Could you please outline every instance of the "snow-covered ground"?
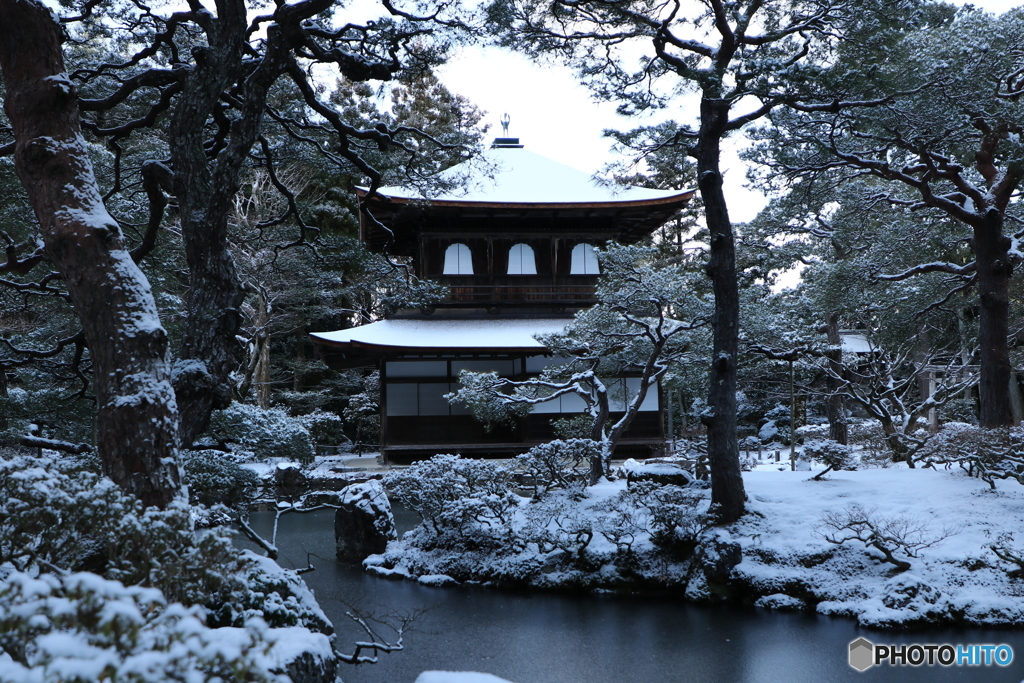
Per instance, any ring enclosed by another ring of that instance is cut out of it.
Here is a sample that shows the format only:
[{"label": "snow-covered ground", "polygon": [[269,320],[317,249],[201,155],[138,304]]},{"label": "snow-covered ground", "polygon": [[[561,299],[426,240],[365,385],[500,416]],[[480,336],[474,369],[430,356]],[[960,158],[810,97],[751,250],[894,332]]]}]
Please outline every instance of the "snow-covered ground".
[{"label": "snow-covered ground", "polygon": [[[1024,623],[1024,580],[1008,578],[1007,571],[1016,567],[999,559],[989,547],[992,543],[1013,549],[1012,535],[1024,528],[1024,487],[1014,481],[998,482],[996,490],[959,469],[909,469],[903,466],[834,472],[821,481],[812,481],[807,473],[769,465],[744,474],[749,513],[728,532],[743,547],[743,560],[734,570],[735,576],[767,591],[772,584],[780,587],[779,593],[808,593],[820,613],[855,616],[864,624],[896,626],[921,620],[957,620],[985,624]],[[897,557],[911,563],[911,569],[899,573],[893,565],[878,560],[882,554],[853,539],[839,547],[823,538],[826,533],[837,539],[837,532],[822,521],[829,514],[844,516],[857,505],[880,526],[888,523],[903,526],[923,542],[938,541],[934,546],[919,550],[917,559],[898,552]],[[762,601],[779,606],[798,604],[781,597]]]},{"label": "snow-covered ground", "polygon": [[[375,573],[417,578],[426,585],[444,585],[450,579],[511,582],[530,586],[630,590],[630,582],[647,589],[655,579],[695,600],[715,600],[725,596],[767,608],[815,610],[820,613],[853,617],[865,625],[895,628],[925,623],[1024,624],[1024,580],[1007,574],[1017,567],[991,550],[994,544],[1004,556],[1024,557],[1024,537],[1015,542],[1014,533],[1024,534],[1024,487],[1013,480],[998,482],[996,489],[958,469],[908,469],[905,465],[832,472],[820,481],[811,480],[814,471],[791,471],[784,454],[782,463],[762,463],[744,474],[748,512],[737,524],[712,528],[701,535],[696,572],[683,560],[660,559],[649,535],[637,534],[633,542],[641,567],[627,565],[602,529],[609,529],[608,504],[627,489],[624,479],[591,487],[578,508],[562,516],[561,526],[588,516],[596,533],[586,551],[595,567],[580,570],[580,563],[566,564],[566,551],[545,549],[524,530],[515,549],[446,550],[415,542],[414,535],[391,545],[385,555],[371,557],[366,564]],[[743,555],[724,581],[707,580],[706,558],[738,545]],[[882,553],[856,538],[835,544],[848,530],[841,528],[848,521],[869,542],[872,536],[863,521],[869,521],[896,562],[884,562]],[[513,524],[527,524],[531,503],[523,499]]]}]

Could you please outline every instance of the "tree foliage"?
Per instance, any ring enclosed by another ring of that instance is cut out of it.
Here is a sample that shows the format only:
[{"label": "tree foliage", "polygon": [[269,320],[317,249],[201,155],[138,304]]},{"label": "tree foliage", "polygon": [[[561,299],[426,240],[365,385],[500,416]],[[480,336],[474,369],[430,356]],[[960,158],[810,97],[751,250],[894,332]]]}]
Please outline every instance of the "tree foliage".
[{"label": "tree foliage", "polygon": [[[588,438],[601,446],[592,452],[590,478],[592,484],[607,474],[614,447],[648,395],[671,368],[689,358],[690,345],[710,317],[709,303],[692,287],[691,276],[660,262],[655,248],[611,244],[600,254],[602,270],[597,293],[599,304],[579,313],[563,333],[544,336],[540,340],[558,361],[544,369],[538,377],[519,381],[503,378],[494,373],[461,373],[461,389],[448,395],[449,401],[463,401],[480,420],[495,422],[526,413],[534,406],[568,394],[581,398],[590,421]],[[627,391],[631,377],[637,380],[636,392]],[[623,413],[613,420],[611,412]]]},{"label": "tree foliage", "polygon": [[760,159],[776,183],[799,181],[825,188],[859,179],[866,198],[912,212],[915,219],[900,222],[907,226],[918,223],[911,233],[889,231],[894,252],[906,254],[954,234],[962,248],[910,259],[911,263],[893,264],[891,259],[877,259],[873,275],[880,280],[899,281],[925,274],[945,275],[947,297],[969,288],[977,292],[983,425],[1005,425],[1012,421],[1009,396],[1010,359],[1008,345],[1011,272],[1020,258],[1016,245],[1017,231],[1006,227],[1018,220],[1011,200],[1021,182],[1019,127],[1021,114],[1017,84],[1024,27],[1019,11],[998,17],[973,8],[955,9],[946,5],[912,4],[893,21],[864,23],[842,43],[835,62],[824,67],[816,86],[838,99],[870,103],[874,106],[809,106],[773,111],[771,124],[763,129]]}]

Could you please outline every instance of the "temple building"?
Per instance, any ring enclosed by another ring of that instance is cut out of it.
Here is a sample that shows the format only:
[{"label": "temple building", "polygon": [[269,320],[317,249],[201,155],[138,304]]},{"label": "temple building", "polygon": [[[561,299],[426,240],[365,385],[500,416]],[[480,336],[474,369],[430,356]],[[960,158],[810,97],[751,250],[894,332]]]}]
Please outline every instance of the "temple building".
[{"label": "temple building", "polygon": [[[409,258],[418,277],[438,281],[448,288],[447,298],[427,310],[404,311],[380,321],[349,329],[311,334],[324,361],[336,368],[376,366],[381,374],[381,444],[385,458],[396,463],[441,453],[505,457],[554,438],[551,421],[583,411],[583,400],[577,396],[564,396],[540,405],[513,424],[486,428],[461,405],[450,405],[443,395],[457,389],[460,370],[495,371],[505,377],[522,380],[556,361],[534,336],[563,330],[575,312],[596,302],[595,292],[600,266],[594,249],[611,240],[633,244],[656,230],[688,202],[694,193],[597,184],[589,175],[526,150],[516,138],[502,137],[482,156],[487,172],[470,180],[463,190],[424,198],[412,189],[383,187],[365,205],[376,220],[360,212],[360,237],[371,249]],[[622,455],[646,456],[663,448],[664,434],[658,392],[651,392],[617,447]],[[634,383],[627,376],[620,387],[628,392]],[[458,165],[448,173],[459,174],[466,169]],[[367,192],[359,189],[361,204]]]}]

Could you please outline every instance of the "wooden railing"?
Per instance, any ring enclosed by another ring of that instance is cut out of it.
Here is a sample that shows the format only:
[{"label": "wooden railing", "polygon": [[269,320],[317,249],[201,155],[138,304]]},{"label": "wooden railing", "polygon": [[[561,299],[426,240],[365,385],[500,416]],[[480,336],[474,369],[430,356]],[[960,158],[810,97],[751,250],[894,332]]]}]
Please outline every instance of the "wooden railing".
[{"label": "wooden railing", "polygon": [[584,306],[593,304],[596,300],[596,277],[560,278],[555,284],[548,278],[537,278],[533,277],[492,279],[484,277],[467,276],[442,278],[441,282],[448,287],[449,295],[443,303],[451,305],[528,305]]}]

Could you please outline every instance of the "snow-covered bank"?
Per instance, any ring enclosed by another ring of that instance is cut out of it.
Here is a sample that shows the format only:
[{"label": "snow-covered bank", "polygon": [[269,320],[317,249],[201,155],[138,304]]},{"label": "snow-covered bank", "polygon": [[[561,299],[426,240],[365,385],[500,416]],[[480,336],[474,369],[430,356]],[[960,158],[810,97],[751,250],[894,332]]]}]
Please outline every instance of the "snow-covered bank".
[{"label": "snow-covered bank", "polygon": [[809,473],[763,465],[745,474],[748,513],[734,525],[713,528],[701,513],[707,506],[707,490],[690,488],[628,489],[624,480],[597,485],[576,498],[559,491],[541,503],[522,499],[507,515],[507,523],[494,520],[478,527],[475,539],[421,526],[367,561],[369,571],[439,585],[454,580],[547,589],[636,591],[658,590],[694,601],[730,600],[769,608],[814,610],[820,613],[854,617],[864,625],[894,628],[936,623],[1024,625],[1024,580],[1011,575],[1017,566],[1007,558],[1024,556],[1024,538],[1018,548],[1013,535],[1024,524],[1024,488],[1014,481],[999,481],[995,490],[960,470],[908,469],[902,466],[835,472],[823,481],[810,481]]},{"label": "snow-covered bank", "polygon": [[[1024,623],[1024,581],[1007,575],[1015,566],[998,558],[991,546],[1013,551],[1013,535],[1024,524],[1024,488],[1014,481],[999,482],[995,490],[960,470],[892,468],[837,472],[824,481],[809,481],[804,472],[753,471],[745,474],[749,513],[728,531],[743,549],[743,561],[733,569],[732,580],[751,587],[770,606],[813,606],[819,613],[854,616],[864,625],[891,627],[933,622],[959,622],[994,625]],[[830,515],[846,516],[858,507],[875,521],[875,526],[894,525],[908,534],[907,540],[935,544],[917,551],[918,558],[899,556],[912,566],[902,573],[891,563],[879,561],[881,553],[854,539],[838,547],[825,539],[826,534],[836,540],[843,537],[822,521]],[[772,596],[774,592],[801,599],[802,604]]]}]

